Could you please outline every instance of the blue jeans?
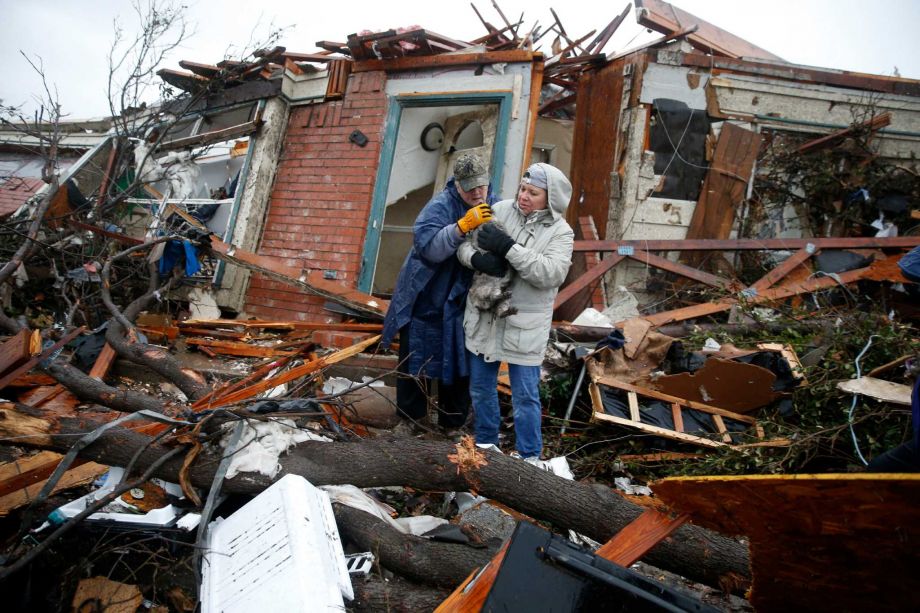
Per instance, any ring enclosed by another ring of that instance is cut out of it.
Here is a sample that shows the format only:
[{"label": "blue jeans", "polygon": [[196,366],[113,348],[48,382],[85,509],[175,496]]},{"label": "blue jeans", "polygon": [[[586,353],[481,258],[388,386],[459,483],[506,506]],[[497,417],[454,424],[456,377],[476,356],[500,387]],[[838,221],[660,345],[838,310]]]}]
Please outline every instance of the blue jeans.
[{"label": "blue jeans", "polygon": [[[540,456],[542,449],[541,420],[541,404],[539,394],[540,367],[509,364],[509,375],[511,386],[516,450],[525,458]],[[470,353],[470,393],[474,410],[474,431],[477,444],[499,444],[500,411],[496,386],[500,362],[487,362],[480,356]]]}]

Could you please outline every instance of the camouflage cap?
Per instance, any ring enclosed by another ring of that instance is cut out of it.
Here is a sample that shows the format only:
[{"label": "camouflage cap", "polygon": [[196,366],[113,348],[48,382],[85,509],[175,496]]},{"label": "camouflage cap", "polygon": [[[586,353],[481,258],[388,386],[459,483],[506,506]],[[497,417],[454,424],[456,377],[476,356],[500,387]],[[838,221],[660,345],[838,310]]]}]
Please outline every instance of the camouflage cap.
[{"label": "camouflage cap", "polygon": [[464,191],[469,191],[480,186],[487,186],[490,181],[489,173],[486,165],[483,159],[478,155],[474,153],[464,153],[459,156],[454,165],[454,177]]}]

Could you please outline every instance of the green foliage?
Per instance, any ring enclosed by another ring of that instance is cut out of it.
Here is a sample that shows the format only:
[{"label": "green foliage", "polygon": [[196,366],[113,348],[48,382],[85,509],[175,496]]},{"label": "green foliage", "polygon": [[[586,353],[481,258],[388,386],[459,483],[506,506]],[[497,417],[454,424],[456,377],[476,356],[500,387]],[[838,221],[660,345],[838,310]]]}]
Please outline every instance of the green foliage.
[{"label": "green foliage", "polygon": [[[789,445],[774,447],[723,448],[703,451],[698,447],[678,444],[631,431],[602,427],[580,430],[580,436],[559,442],[545,429],[548,445],[555,451],[570,454],[569,461],[579,477],[611,478],[626,473],[643,481],[674,475],[710,475],[818,472],[846,472],[862,468],[851,440],[848,415],[854,396],[836,389],[837,382],[857,376],[854,361],[872,336],[872,343],[859,362],[862,375],[905,355],[920,355],[920,335],[913,325],[889,320],[880,310],[853,308],[843,312],[830,312],[822,319],[812,314],[810,321],[787,318],[770,327],[752,326],[740,334],[719,330],[696,333],[682,340],[689,352],[700,349],[707,338],[745,348],[764,342],[789,344],[800,357],[815,351],[824,352],[822,359],[805,371],[807,384],[796,389],[792,395],[793,410],[782,416],[776,408],[763,409],[754,415],[765,429],[765,439],[788,439]],[[909,409],[860,398],[854,413],[854,426],[861,451],[869,459],[905,441],[911,434]],[[676,452],[699,454],[690,459],[619,464],[620,455]],[[881,377],[899,383],[912,382],[902,366],[883,373]],[[758,441],[752,437],[742,442],[753,443]]]}]

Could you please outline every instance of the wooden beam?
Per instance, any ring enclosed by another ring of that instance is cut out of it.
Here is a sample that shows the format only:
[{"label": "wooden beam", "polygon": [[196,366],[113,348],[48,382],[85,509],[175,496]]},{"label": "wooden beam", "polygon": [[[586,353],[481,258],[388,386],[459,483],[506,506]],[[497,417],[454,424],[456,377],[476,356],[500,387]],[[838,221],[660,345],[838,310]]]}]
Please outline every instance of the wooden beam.
[{"label": "wooden beam", "polygon": [[554,310],[560,307],[596,280],[600,278],[607,272],[623,260],[625,256],[617,254],[615,254],[610,257],[604,259],[584,273],[584,274],[564,288],[558,293],[554,303]]},{"label": "wooden beam", "polygon": [[[32,482],[0,496],[0,517],[6,516],[11,511],[30,503],[40,492],[59,462],[61,456],[57,454],[51,454],[58,459],[51,459],[40,469],[30,470],[27,478]],[[88,462],[78,458],[69,470],[65,471],[51,492],[55,493],[90,483],[110,468],[93,462]],[[0,489],[6,491],[9,484],[18,480],[0,482]],[[20,464],[21,460],[14,464]],[[27,477],[24,473],[21,477]]]},{"label": "wooden beam", "polygon": [[185,343],[195,346],[203,346],[208,348],[212,351],[219,354],[249,357],[281,357],[295,355],[298,351],[285,350],[239,342],[201,338],[187,338]]},{"label": "wooden beam", "polygon": [[682,66],[701,68],[708,70],[726,70],[734,72],[788,80],[798,83],[816,83],[855,89],[881,92],[912,96],[920,96],[920,80],[876,75],[847,71],[832,71],[797,65],[770,63],[707,55],[700,53],[685,53],[681,57]]},{"label": "wooden beam", "polygon": [[[546,66],[549,67],[559,62],[564,58],[565,54],[572,50],[586,40],[586,39],[595,34],[596,30],[591,30],[589,33],[574,41],[546,61]],[[574,56],[577,58],[585,57],[589,55],[586,53],[580,56]]]},{"label": "wooden beam", "polygon": [[157,150],[163,151],[187,148],[201,146],[207,144],[220,142],[249,135],[257,131],[261,125],[261,117],[254,120],[219,130],[182,138],[176,139],[162,143]]},{"label": "wooden beam", "polygon": [[641,419],[639,410],[638,397],[635,392],[628,392],[627,394],[628,406],[630,415],[630,419],[637,422],[641,422]]},{"label": "wooden beam", "polygon": [[641,250],[634,250],[634,253],[628,257],[635,260],[679,275],[687,278],[692,279],[719,289],[728,289],[735,285],[733,281],[718,276],[686,265],[675,262],[663,257]]},{"label": "wooden beam", "polygon": [[911,248],[920,245],[920,237],[903,236],[890,238],[862,237],[816,238],[735,239],[709,239],[641,240],[603,240],[591,241],[583,240],[574,242],[574,251],[616,251],[622,247],[632,247],[649,251],[691,251],[786,250],[803,248],[810,244],[822,249],[836,249]]},{"label": "wooden beam", "polygon": [[316,41],[315,45],[320,48],[330,52],[343,54],[344,55],[350,55],[350,51],[347,46],[347,44],[338,42],[321,40],[322,41]]},{"label": "wooden beam", "polygon": [[794,253],[763,277],[750,286],[757,291],[764,290],[772,286],[819,251],[816,249],[811,249],[804,247]]},{"label": "wooden beam", "polygon": [[684,432],[684,425],[682,415],[682,410],[680,404],[676,403],[671,403],[672,418],[676,431],[680,432]]},{"label": "wooden beam", "polygon": [[[577,93],[569,93],[560,97],[554,97],[539,107],[538,114],[542,115],[553,112],[564,108],[576,102],[577,98]],[[560,94],[565,94],[565,90],[561,90]]]},{"label": "wooden beam", "polygon": [[460,586],[455,589],[453,593],[436,608],[434,613],[471,613],[481,611],[496,578],[510,543],[510,538],[483,569],[475,569]]},{"label": "wooden beam", "polygon": [[886,112],[879,115],[874,116],[869,120],[842,130],[837,131],[822,137],[807,142],[798,147],[797,152],[800,154],[805,154],[820,150],[836,144],[852,134],[860,130],[869,130],[874,132],[891,124],[891,116],[890,112]]},{"label": "wooden beam", "polygon": [[661,0],[636,0],[636,19],[639,24],[667,35],[691,24],[699,26],[699,32],[688,39],[695,47],[703,49],[710,53],[732,57],[757,57],[775,61],[784,61],[780,57],[675,6]]},{"label": "wooden beam", "polygon": [[184,60],[179,61],[179,66],[182,68],[206,79],[212,79],[218,76],[222,69],[215,65],[206,64]]},{"label": "wooden beam", "polygon": [[157,75],[166,83],[181,90],[188,92],[194,92],[206,88],[210,82],[210,80],[190,72],[184,72],[165,68],[157,71]]},{"label": "wooden beam", "polygon": [[689,519],[688,515],[682,514],[672,518],[667,514],[652,508],[647,508],[638,518],[630,523],[607,542],[594,552],[601,557],[624,567],[628,567],[638,561],[653,547],[672,534]]},{"label": "wooden beam", "polygon": [[114,349],[107,343],[103,347],[92,368],[89,373],[90,377],[101,380],[107,375],[117,355]]},{"label": "wooden beam", "polygon": [[388,306],[388,301],[359,291],[341,283],[324,279],[320,271],[307,272],[288,266],[283,259],[255,254],[238,248],[212,237],[210,246],[212,254],[218,258],[233,264],[257,271],[278,280],[298,287],[309,292],[337,302],[368,317],[382,319]]},{"label": "wooden beam", "polygon": [[631,6],[628,2],[623,11],[608,24],[588,46],[585,50],[589,53],[599,53],[615,33],[630,11]]},{"label": "wooden beam", "polygon": [[661,427],[638,422],[608,414],[595,410],[592,416],[592,421],[596,421],[607,422],[626,427],[637,429],[649,434],[683,442],[713,448],[730,447],[724,443],[703,437],[684,433],[681,433]]},{"label": "wooden beam", "polygon": [[606,55],[602,53],[598,54],[583,55],[570,58],[563,58],[555,65],[565,66],[569,66],[585,64],[601,64],[606,63],[607,59]]},{"label": "wooden beam", "polygon": [[[643,316],[656,326],[659,326],[713,314],[731,309],[732,306],[739,303],[739,298],[725,298],[715,302],[705,303],[659,313]],[[830,277],[820,277],[811,279],[800,283],[768,289],[746,299],[748,304],[756,304],[778,300],[824,289],[838,285],[837,279]],[[858,280],[871,268],[862,268],[837,275],[843,284],[850,283]]]},{"label": "wooden beam", "polygon": [[304,53],[286,52],[280,56],[282,60],[290,60],[294,62],[305,62],[326,63],[338,58],[322,53]]},{"label": "wooden beam", "polygon": [[356,61],[351,72],[381,71],[392,72],[414,70],[437,67],[472,65],[500,63],[511,63],[530,62],[542,59],[542,53],[526,50],[508,50],[476,53],[452,54],[448,55],[442,54],[427,56],[412,56],[382,60],[368,60]]}]

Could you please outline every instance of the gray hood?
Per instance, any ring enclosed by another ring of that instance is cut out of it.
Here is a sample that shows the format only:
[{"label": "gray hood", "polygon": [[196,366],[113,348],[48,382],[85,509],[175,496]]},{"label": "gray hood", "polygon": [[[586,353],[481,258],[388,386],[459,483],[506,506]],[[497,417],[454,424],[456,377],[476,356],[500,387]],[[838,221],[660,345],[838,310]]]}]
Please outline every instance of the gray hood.
[{"label": "gray hood", "polygon": [[547,183],[548,208],[551,212],[554,219],[565,218],[565,214],[570,202],[572,191],[572,185],[563,172],[551,165],[542,163],[537,164],[546,173]]}]

